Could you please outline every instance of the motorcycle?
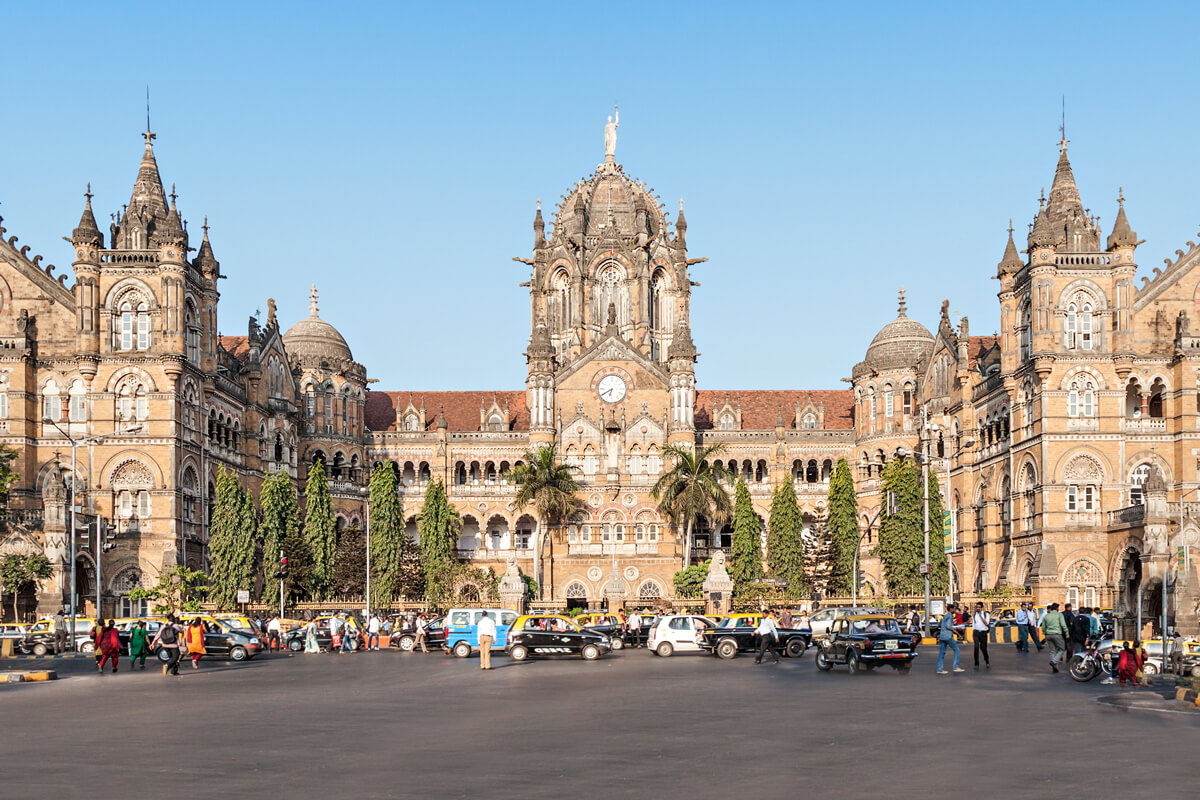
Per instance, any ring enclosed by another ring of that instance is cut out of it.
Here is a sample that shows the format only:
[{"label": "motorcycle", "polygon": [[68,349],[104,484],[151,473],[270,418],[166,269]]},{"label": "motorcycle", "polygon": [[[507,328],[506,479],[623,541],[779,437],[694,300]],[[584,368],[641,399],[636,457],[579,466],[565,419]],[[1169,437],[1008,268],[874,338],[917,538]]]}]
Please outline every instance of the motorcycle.
[{"label": "motorcycle", "polygon": [[1068,672],[1075,681],[1082,682],[1087,682],[1102,674],[1111,676],[1113,667],[1112,661],[1114,649],[1112,639],[1107,637],[1089,639],[1084,650],[1073,655],[1068,664]]}]

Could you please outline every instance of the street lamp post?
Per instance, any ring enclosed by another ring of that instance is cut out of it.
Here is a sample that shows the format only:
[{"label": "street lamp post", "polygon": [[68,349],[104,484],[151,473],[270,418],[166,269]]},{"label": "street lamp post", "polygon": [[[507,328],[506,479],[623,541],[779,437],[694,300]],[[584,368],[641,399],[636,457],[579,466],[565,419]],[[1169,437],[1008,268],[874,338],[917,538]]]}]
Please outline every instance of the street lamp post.
[{"label": "street lamp post", "polygon": [[370,519],[370,488],[364,486],[360,491],[365,498],[365,526],[366,550],[366,568],[365,599],[366,611],[369,617],[372,611],[371,590],[371,549],[370,538],[371,534]]},{"label": "street lamp post", "polygon": [[881,506],[872,518],[868,520],[866,530],[860,535],[854,552],[852,582],[852,608],[857,608],[858,568],[861,545],[864,538],[868,537],[873,527],[883,512],[885,506]]},{"label": "street lamp post", "polygon": [[[76,452],[78,444],[92,444],[100,442],[114,434],[97,435],[75,439],[54,420],[49,417],[43,417],[42,421],[51,425],[69,441],[71,448],[72,476],[71,489],[70,528],[70,580],[69,593],[71,609],[70,648],[75,651],[77,609],[76,584],[76,501],[78,497],[76,484],[77,470]],[[97,617],[100,617],[100,574],[99,541],[97,541],[96,577],[97,585]],[[133,433],[140,429],[141,425],[136,425],[118,433]]]}]

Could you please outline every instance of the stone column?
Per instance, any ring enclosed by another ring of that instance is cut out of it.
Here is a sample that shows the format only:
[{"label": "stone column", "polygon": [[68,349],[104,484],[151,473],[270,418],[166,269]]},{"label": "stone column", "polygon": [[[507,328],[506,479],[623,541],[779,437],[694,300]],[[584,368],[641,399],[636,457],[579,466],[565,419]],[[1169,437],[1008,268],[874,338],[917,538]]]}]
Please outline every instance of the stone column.
[{"label": "stone column", "polygon": [[49,561],[53,570],[52,577],[41,584],[41,589],[38,593],[38,612],[54,614],[70,601],[70,562],[68,537],[67,500],[66,488],[57,464],[47,474],[42,490],[43,510],[43,552]]},{"label": "stone column", "polygon": [[608,606],[609,613],[615,614],[619,609],[623,608],[628,591],[628,587],[624,577],[619,573],[619,568],[614,568],[607,581],[604,589],[604,593]]},{"label": "stone column", "polygon": [[726,569],[724,552],[718,548],[714,552],[710,562],[708,576],[702,586],[702,590],[706,601],[705,614],[724,614],[729,612],[731,608],[732,593],[734,584]]}]

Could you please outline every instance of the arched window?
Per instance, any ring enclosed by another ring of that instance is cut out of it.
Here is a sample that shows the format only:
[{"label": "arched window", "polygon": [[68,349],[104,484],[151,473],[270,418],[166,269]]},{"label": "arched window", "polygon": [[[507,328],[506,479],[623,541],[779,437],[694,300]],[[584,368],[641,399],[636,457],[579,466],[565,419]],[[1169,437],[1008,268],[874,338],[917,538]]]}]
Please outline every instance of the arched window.
[{"label": "arched window", "polygon": [[817,427],[817,419],[816,415],[812,413],[808,413],[803,417],[801,425],[802,429],[809,430],[815,430]]},{"label": "arched window", "polygon": [[141,296],[135,293],[131,293],[122,300],[118,310],[119,326],[117,333],[119,337],[119,349],[124,351],[135,350],[147,350],[150,346],[150,324],[149,305]]},{"label": "arched window", "polygon": [[719,426],[720,430],[734,430],[736,426],[736,421],[733,414],[726,412],[720,416]]},{"label": "arched window", "polygon": [[1149,475],[1151,469],[1151,465],[1149,462],[1140,464],[1133,469],[1130,474],[1129,505],[1140,505],[1145,502],[1144,485]]},{"label": "arched window", "polygon": [[1022,361],[1028,360],[1031,354],[1031,303],[1027,300],[1021,305],[1018,315],[1017,325],[1018,331],[1018,342],[1020,358]]},{"label": "arched window", "polygon": [[410,412],[406,417],[405,416],[403,429],[406,431],[413,432],[420,430],[420,423],[418,415]]},{"label": "arched window", "polygon": [[622,285],[622,272],[616,265],[610,262],[602,267],[598,273],[598,298],[597,321],[602,328],[607,323],[609,306],[614,305],[616,312],[618,324],[624,324],[627,316],[624,300],[624,291]]},{"label": "arched window", "polygon": [[69,390],[69,400],[68,419],[72,422],[82,422],[87,420],[87,403],[86,390],[81,380],[76,380],[71,383]]},{"label": "arched window", "polygon": [[56,422],[62,419],[63,411],[63,407],[59,384],[52,377],[45,385],[42,390],[43,400],[43,418]]},{"label": "arched window", "polygon": [[570,280],[566,271],[560,271],[555,275],[551,297],[550,324],[551,329],[561,331],[569,328],[571,323],[570,285]]},{"label": "arched window", "polygon": [[185,305],[186,357],[190,363],[198,363],[200,358],[200,326],[199,315],[193,302],[189,299]]},{"label": "arched window", "polygon": [[1079,378],[1071,383],[1068,394],[1068,416],[1073,418],[1078,417],[1091,418],[1097,415],[1096,389],[1095,384],[1088,378]]},{"label": "arched window", "polygon": [[1065,346],[1069,349],[1092,350],[1094,342],[1094,326],[1093,315],[1095,306],[1093,297],[1086,292],[1081,291],[1075,294],[1066,307],[1064,324]]},{"label": "arched window", "polygon": [[118,389],[117,411],[119,420],[123,422],[139,422],[148,419],[148,397],[145,385],[136,380],[129,380],[122,383]]},{"label": "arched window", "polygon": [[184,505],[184,517],[186,522],[194,522],[198,520],[197,507],[199,496],[198,480],[195,470],[189,465],[184,471],[181,483]]}]

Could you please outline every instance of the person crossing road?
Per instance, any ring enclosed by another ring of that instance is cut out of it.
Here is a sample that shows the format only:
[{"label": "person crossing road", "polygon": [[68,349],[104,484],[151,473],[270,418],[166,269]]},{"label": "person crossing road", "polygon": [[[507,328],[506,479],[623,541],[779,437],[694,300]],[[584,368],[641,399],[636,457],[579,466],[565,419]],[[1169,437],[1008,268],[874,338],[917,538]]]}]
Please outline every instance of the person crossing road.
[{"label": "person crossing road", "polygon": [[778,654],[774,648],[779,638],[779,633],[772,612],[767,611],[762,617],[755,631],[759,639],[759,648],[754,664],[761,664],[764,656],[769,653],[775,664],[781,663]]},{"label": "person crossing road", "polygon": [[977,601],[972,619],[972,632],[974,647],[974,669],[978,672],[981,652],[982,652],[985,668],[990,669],[990,660],[988,652],[988,640],[990,633],[991,620],[990,613],[984,609],[983,603]]}]

